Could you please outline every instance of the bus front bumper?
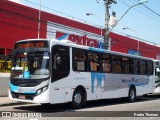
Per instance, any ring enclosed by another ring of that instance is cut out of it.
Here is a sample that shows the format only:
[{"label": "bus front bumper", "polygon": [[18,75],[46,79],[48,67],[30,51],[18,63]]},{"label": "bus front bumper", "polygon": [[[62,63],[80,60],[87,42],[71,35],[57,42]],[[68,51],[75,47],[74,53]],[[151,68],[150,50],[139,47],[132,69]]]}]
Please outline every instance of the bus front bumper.
[{"label": "bus front bumper", "polygon": [[44,92],[38,95],[34,94],[24,94],[12,92],[10,90],[8,91],[9,93],[9,98],[12,100],[23,102],[34,103],[42,104],[46,103],[50,103],[49,90],[47,90]]}]

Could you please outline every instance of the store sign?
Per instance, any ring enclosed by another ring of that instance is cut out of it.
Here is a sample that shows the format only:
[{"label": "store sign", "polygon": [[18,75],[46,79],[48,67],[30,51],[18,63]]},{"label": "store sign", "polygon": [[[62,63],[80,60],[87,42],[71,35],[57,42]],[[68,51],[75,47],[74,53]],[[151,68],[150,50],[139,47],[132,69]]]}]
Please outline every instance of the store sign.
[{"label": "store sign", "polygon": [[68,26],[48,21],[47,24],[47,39],[58,39],[59,41],[64,40],[69,40],[75,43],[80,45],[89,46],[97,48],[104,48],[104,42],[103,44],[104,39],[103,35],[97,34],[93,32],[94,33],[80,29],[75,28]]},{"label": "store sign", "polygon": [[76,34],[68,34],[60,32],[56,32],[56,39],[60,40],[67,39],[73,42],[74,43],[81,45],[93,47],[98,48],[103,48],[104,47],[104,43],[101,42],[94,39],[89,38],[88,39],[86,35],[82,36],[74,35]]}]

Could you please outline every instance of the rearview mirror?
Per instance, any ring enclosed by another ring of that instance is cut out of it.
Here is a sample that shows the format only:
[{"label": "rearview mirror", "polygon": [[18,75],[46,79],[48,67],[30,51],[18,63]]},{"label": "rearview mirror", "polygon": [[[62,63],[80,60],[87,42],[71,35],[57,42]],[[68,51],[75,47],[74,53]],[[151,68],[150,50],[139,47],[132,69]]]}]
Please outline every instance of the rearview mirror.
[{"label": "rearview mirror", "polygon": [[160,68],[156,68],[156,72],[160,72]]}]

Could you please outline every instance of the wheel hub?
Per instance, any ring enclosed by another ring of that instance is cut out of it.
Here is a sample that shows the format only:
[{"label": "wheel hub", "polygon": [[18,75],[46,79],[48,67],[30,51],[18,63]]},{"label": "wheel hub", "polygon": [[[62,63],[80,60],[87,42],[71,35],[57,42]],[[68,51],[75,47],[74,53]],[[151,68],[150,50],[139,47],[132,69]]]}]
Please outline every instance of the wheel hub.
[{"label": "wheel hub", "polygon": [[133,99],[134,99],[135,95],[134,96],[134,91],[132,89],[130,92],[130,98]]},{"label": "wheel hub", "polygon": [[81,102],[81,95],[82,94],[79,93],[75,94],[74,101],[78,104],[82,103]]}]

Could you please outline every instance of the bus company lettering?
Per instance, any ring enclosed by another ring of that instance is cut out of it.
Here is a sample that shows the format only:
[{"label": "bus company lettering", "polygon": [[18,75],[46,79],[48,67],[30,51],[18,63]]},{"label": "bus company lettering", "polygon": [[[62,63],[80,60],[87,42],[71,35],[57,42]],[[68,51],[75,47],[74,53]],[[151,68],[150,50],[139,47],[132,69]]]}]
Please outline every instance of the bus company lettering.
[{"label": "bus company lettering", "polygon": [[87,36],[86,35],[82,36],[74,35],[75,34],[70,34],[68,37],[68,39],[77,44],[87,46],[98,48],[103,48],[104,45],[105,44],[94,39],[87,38]]},{"label": "bus company lettering", "polygon": [[122,82],[136,82],[134,83],[138,82],[138,80],[134,78],[122,78]]}]

